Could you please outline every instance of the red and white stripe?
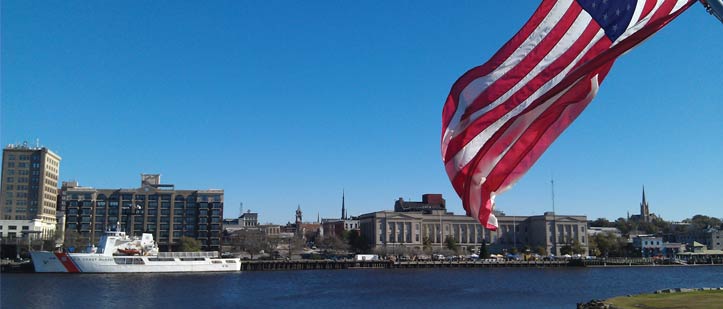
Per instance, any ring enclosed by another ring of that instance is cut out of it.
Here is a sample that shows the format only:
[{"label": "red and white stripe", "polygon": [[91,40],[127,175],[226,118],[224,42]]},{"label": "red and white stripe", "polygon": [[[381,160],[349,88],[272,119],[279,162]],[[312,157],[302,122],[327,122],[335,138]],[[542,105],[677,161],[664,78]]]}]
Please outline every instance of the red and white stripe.
[{"label": "red and white stripe", "polygon": [[645,40],[693,4],[694,0],[667,0],[653,1],[639,0],[634,9],[633,17],[626,30],[616,41],[611,41],[597,23],[575,0],[544,0],[530,19],[515,36],[506,43],[488,62],[465,73],[453,85],[443,110],[442,156],[447,173],[468,214],[475,217],[488,229],[497,229],[496,219],[491,215],[495,195],[505,191],[523,175],[568,125],[580,114],[593,98],[616,58]]},{"label": "red and white stripe", "polygon": [[76,273],[81,272],[80,270],[73,260],[71,256],[64,252],[54,252],[54,254],[58,260],[63,266],[67,272],[72,273]]}]

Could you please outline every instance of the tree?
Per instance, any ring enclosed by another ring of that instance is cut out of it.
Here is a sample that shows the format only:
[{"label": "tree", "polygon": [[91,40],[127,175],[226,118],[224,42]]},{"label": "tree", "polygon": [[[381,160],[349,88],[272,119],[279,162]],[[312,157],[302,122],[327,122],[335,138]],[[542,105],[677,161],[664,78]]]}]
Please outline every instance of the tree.
[{"label": "tree", "polygon": [[259,230],[240,230],[233,233],[229,236],[229,243],[235,250],[247,252],[251,257],[252,260],[255,255],[261,252],[272,248],[264,232]]},{"label": "tree", "polygon": [[422,242],[424,251],[427,252],[431,251],[432,247],[432,243],[430,237],[426,236],[424,236]]},{"label": "tree", "polygon": [[614,225],[617,229],[621,231],[622,234],[628,234],[633,228],[632,223],[627,220],[623,218],[619,218],[615,221]]},{"label": "tree", "polygon": [[576,239],[574,239],[571,246],[572,252],[574,254],[583,254],[584,252],[584,250],[580,242]]},{"label": "tree", "polygon": [[483,241],[481,245],[479,255],[481,259],[486,259],[490,257],[490,255],[488,251],[487,246],[485,241]]},{"label": "tree", "polygon": [[68,249],[73,248],[72,250],[78,251],[82,251],[86,246],[90,245],[90,239],[81,235],[78,231],[68,229],[65,233],[65,238],[63,243],[64,247]]},{"label": "tree", "polygon": [[340,238],[335,235],[325,235],[322,237],[317,238],[316,246],[326,251],[329,251],[337,253],[339,252],[348,250],[349,245]]},{"label": "tree", "polygon": [[564,245],[560,248],[560,254],[562,255],[571,254],[572,252],[572,246],[568,244]]},{"label": "tree", "polygon": [[623,238],[616,235],[612,233],[600,233],[590,237],[589,243],[591,254],[596,254],[596,255],[605,257],[612,256],[626,256],[626,251],[627,241]]},{"label": "tree", "polygon": [[455,252],[456,253],[458,252],[459,248],[457,241],[451,236],[446,236],[445,240],[445,244],[446,248]]},{"label": "tree", "polygon": [[610,221],[605,218],[599,218],[597,219],[589,222],[589,226],[592,227],[613,227],[616,225],[615,224],[610,222]]},{"label": "tree", "polygon": [[699,231],[710,227],[717,228],[721,228],[721,220],[717,218],[707,216],[698,214],[688,219],[683,220],[684,223],[690,223],[690,229]]},{"label": "tree", "polygon": [[183,252],[196,252],[201,251],[201,245],[199,241],[197,239],[190,237],[189,237],[184,236],[180,238],[179,243],[179,250]]},{"label": "tree", "polygon": [[346,231],[345,234],[345,238],[351,250],[355,253],[365,253],[369,252],[370,248],[369,241],[364,236],[359,234],[358,231]]}]

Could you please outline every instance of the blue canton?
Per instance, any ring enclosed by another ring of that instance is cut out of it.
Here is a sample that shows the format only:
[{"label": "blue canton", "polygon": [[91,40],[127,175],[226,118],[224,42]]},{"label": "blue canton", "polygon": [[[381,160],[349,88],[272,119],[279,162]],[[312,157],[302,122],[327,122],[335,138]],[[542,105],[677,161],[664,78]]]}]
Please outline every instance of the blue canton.
[{"label": "blue canton", "polygon": [[615,41],[625,31],[631,20],[636,6],[637,0],[577,0],[581,7],[590,14],[595,21],[604,29],[606,35],[611,41]]}]

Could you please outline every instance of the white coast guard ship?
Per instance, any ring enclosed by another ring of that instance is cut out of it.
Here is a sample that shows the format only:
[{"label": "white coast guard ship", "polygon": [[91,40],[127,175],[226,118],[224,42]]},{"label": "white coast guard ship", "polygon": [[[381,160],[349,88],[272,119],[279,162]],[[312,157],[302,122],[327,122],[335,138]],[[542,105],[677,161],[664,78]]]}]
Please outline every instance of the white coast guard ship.
[{"label": "white coast guard ship", "polygon": [[113,231],[106,231],[105,235],[102,236],[98,247],[91,247],[89,253],[75,253],[40,251],[30,252],[36,272],[100,273],[134,273],[157,272],[227,272],[240,270],[240,258],[217,258],[218,252],[168,252],[160,253],[151,233],[144,233],[141,238],[135,237],[128,237],[125,232]]}]

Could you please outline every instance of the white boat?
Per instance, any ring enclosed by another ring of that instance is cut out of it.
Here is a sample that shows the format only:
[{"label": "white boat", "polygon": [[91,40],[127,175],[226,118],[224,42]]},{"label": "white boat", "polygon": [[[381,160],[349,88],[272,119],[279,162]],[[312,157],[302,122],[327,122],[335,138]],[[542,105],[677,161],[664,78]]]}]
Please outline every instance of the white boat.
[{"label": "white boat", "polygon": [[227,272],[240,270],[240,258],[218,258],[218,252],[165,252],[159,253],[152,234],[144,233],[141,238],[135,237],[128,237],[124,232],[114,231],[106,231],[105,235],[102,236],[98,247],[92,247],[85,253],[52,252],[46,251],[34,251],[30,252],[36,272],[98,273],[136,273],[159,272]]}]

